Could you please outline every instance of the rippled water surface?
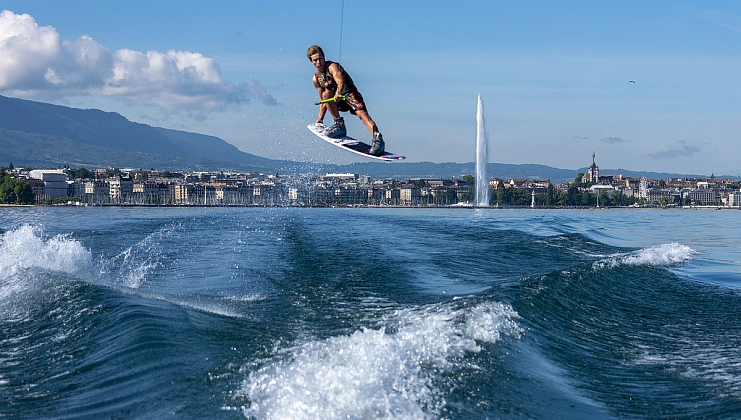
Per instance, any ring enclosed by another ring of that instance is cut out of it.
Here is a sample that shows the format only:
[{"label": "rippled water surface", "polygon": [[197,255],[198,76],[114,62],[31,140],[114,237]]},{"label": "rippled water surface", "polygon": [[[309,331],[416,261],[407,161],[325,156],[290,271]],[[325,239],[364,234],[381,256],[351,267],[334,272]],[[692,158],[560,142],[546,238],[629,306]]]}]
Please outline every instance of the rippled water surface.
[{"label": "rippled water surface", "polygon": [[0,418],[169,418],[350,419],[627,418],[741,418],[741,295],[741,212],[728,210],[265,209],[171,208],[0,208]]}]

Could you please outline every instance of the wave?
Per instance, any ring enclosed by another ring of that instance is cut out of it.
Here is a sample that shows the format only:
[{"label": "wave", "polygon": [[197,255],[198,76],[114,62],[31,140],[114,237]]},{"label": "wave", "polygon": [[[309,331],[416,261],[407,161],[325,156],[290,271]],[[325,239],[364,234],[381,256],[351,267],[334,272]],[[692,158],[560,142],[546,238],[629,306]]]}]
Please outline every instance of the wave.
[{"label": "wave", "polygon": [[593,263],[593,268],[597,269],[608,268],[614,268],[621,265],[634,266],[653,266],[660,267],[671,266],[681,264],[691,260],[699,253],[688,246],[677,243],[670,243],[658,245],[628,253],[619,254]]},{"label": "wave", "polygon": [[444,393],[450,390],[443,386],[445,376],[452,375],[459,369],[477,369],[474,364],[465,362],[465,355],[482,352],[482,345],[496,343],[504,336],[520,338],[525,332],[515,321],[520,317],[508,304],[484,303],[477,306],[454,309],[444,306],[435,306],[422,309],[402,309],[389,316],[387,323],[395,326],[377,329],[363,329],[350,335],[302,343],[283,351],[278,359],[266,361],[264,366],[251,373],[244,382],[240,394],[249,398],[250,405],[243,409],[245,416],[270,419],[286,418],[301,419],[379,418],[416,419],[439,415],[445,403]]},{"label": "wave", "polygon": [[81,242],[72,238],[70,234],[62,234],[47,238],[40,226],[23,225],[16,229],[7,231],[0,236],[0,302],[5,301],[13,294],[44,285],[44,274],[55,273],[89,282],[113,286],[120,285],[130,288],[138,288],[155,267],[159,266],[159,247],[155,242],[155,236],[164,234],[160,231],[150,236],[110,258],[100,257],[100,261],[95,261],[92,252]]},{"label": "wave", "polygon": [[49,238],[44,237],[42,228],[28,225],[24,225],[16,229],[7,231],[0,236],[0,306],[11,305],[20,300],[15,299],[18,294],[42,288],[45,283],[48,273],[60,273],[70,276],[78,276],[93,269],[91,252],[87,249],[77,240],[71,239],[69,235],[59,235]]},{"label": "wave", "polygon": [[66,235],[58,235],[48,239],[44,239],[41,228],[28,225],[23,225],[17,229],[8,231],[0,236],[0,281],[16,276],[18,272],[26,269],[33,268],[74,274],[90,266],[91,254],[82,244]]},{"label": "wave", "polygon": [[[152,275],[155,269],[161,266],[161,239],[172,233],[173,227],[152,233],[142,240],[109,258],[102,256],[96,261],[91,251],[68,234],[45,237],[40,226],[24,225],[16,229],[0,234],[0,306],[20,308],[17,302],[29,300],[16,298],[21,294],[29,296],[36,292],[65,286],[70,278],[91,284],[106,286],[147,298],[167,301],[176,305],[205,312],[234,317],[243,316],[233,309],[239,303],[246,303],[263,299],[258,295],[244,295],[229,297],[185,296],[156,292],[135,292]],[[55,298],[53,294],[47,298]]]}]

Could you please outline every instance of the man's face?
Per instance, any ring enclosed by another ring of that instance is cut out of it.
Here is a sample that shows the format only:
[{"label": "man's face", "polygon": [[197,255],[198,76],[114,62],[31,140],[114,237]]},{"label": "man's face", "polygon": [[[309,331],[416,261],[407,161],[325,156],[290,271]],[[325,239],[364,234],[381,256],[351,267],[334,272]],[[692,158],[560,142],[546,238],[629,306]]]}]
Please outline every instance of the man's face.
[{"label": "man's face", "polygon": [[322,53],[318,52],[309,57],[313,65],[319,70],[323,70],[325,65],[325,59]]}]

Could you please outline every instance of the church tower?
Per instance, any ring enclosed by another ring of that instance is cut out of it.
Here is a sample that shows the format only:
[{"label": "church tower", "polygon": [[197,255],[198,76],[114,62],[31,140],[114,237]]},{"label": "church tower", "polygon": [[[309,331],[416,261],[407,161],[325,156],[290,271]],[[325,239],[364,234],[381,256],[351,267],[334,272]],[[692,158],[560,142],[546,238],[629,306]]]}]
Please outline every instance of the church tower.
[{"label": "church tower", "polygon": [[588,173],[587,171],[586,178],[587,178],[586,182],[590,182],[597,183],[599,179],[599,169],[595,162],[595,154],[593,151],[593,161],[592,165],[588,168]]},{"label": "church tower", "polygon": [[589,181],[597,183],[596,182],[600,180],[599,179],[599,167],[594,161],[595,154],[592,151],[592,166],[589,167]]}]

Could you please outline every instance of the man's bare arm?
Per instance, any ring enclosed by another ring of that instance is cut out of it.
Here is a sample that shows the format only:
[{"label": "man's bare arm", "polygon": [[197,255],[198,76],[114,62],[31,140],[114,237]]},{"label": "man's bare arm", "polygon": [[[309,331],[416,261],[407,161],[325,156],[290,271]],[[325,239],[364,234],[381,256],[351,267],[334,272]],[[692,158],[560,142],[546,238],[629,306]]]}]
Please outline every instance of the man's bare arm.
[{"label": "man's bare arm", "polygon": [[329,71],[333,78],[337,84],[337,90],[334,97],[336,103],[341,99],[340,97],[344,87],[344,80],[341,73],[339,64],[333,62],[329,67]]},{"label": "man's bare arm", "polygon": [[[323,121],[327,111],[327,107],[326,104],[321,104],[319,107],[319,111],[316,123],[323,123]],[[322,100],[323,96],[324,88],[317,82],[316,78],[312,77],[312,79],[313,83],[317,90],[319,95],[319,99]]]}]

